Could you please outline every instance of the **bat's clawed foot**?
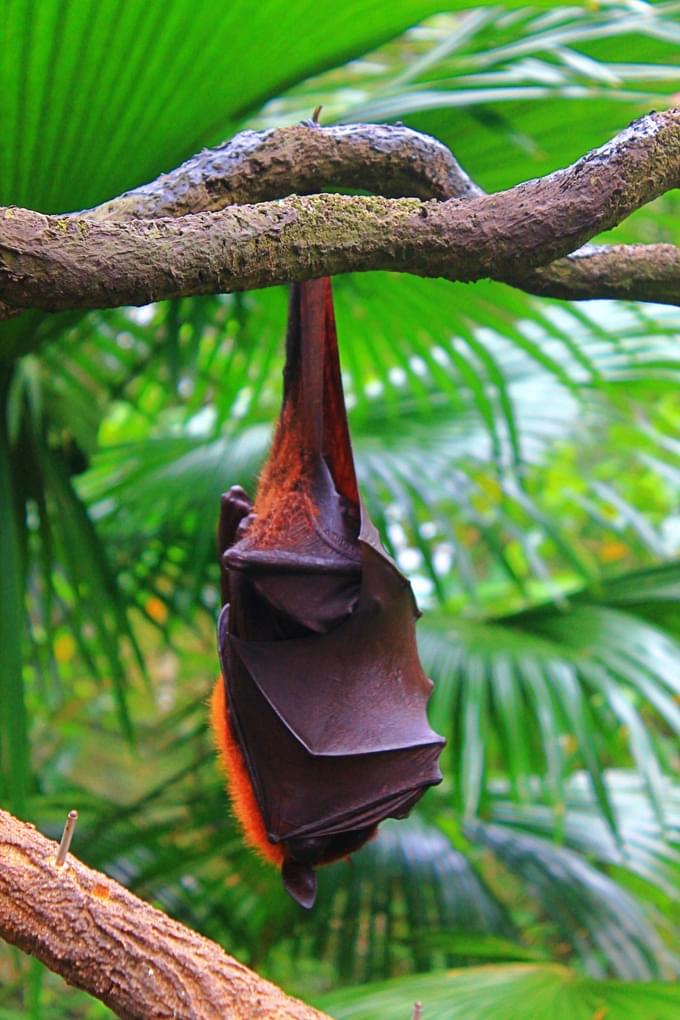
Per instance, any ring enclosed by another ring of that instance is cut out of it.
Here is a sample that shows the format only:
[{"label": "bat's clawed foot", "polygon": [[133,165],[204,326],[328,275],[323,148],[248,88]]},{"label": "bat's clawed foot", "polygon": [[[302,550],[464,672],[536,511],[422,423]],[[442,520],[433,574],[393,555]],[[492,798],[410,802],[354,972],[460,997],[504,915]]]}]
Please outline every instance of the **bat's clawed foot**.
[{"label": "bat's clawed foot", "polygon": [[222,565],[221,578],[221,600],[222,606],[229,601],[229,573],[226,565],[221,561],[226,550],[235,543],[242,528],[248,520],[252,510],[253,503],[241,486],[235,485],[221,496],[220,514],[217,537],[218,554]]},{"label": "bat's clawed foot", "polygon": [[254,513],[250,513],[240,521],[236,529],[235,537],[235,541],[239,541],[244,535],[250,525],[256,516]]},{"label": "bat's clawed foot", "polygon": [[220,555],[235,541],[238,529],[243,521],[251,512],[253,504],[245,491],[241,486],[235,485],[230,488],[228,492],[221,496],[220,518],[218,536],[218,551]]}]

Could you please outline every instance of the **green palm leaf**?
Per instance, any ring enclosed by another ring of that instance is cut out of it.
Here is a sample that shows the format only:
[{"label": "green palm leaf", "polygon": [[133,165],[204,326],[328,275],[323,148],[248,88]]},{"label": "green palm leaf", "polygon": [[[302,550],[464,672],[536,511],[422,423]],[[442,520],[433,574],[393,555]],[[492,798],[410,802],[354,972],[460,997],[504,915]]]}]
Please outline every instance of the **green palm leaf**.
[{"label": "green palm leaf", "polygon": [[[592,576],[592,558],[580,543],[581,523],[567,531],[542,504],[542,470],[554,443],[573,433],[577,441],[599,446],[610,423],[626,429],[627,456],[634,442],[643,450],[655,448],[646,427],[640,428],[618,401],[617,388],[651,372],[640,364],[640,344],[666,359],[669,390],[680,366],[671,336],[675,323],[672,317],[653,343],[638,320],[621,314],[618,340],[605,343],[599,318],[591,314],[568,321],[562,332],[578,332],[577,347],[590,366],[587,379],[568,346],[549,334],[554,305],[523,301],[524,319],[502,332],[501,320],[491,332],[462,317],[440,286],[426,287],[434,310],[425,344],[419,340],[426,311],[418,299],[420,281],[407,281],[381,305],[366,304],[354,281],[340,281],[337,298],[359,470],[368,505],[380,522],[385,502],[398,509],[408,533],[403,539],[418,549],[426,584],[435,587],[440,602],[456,590],[453,575],[443,576],[430,542],[421,540],[420,526],[432,526],[457,553],[461,580],[469,591],[472,566],[460,532],[462,525],[478,532],[492,560],[520,586],[530,570],[547,579],[552,573],[541,552],[556,554],[584,580]],[[146,542],[150,530],[160,537],[161,520],[176,534],[188,525],[200,554],[192,559],[196,571],[204,571],[218,492],[236,481],[249,483],[265,450],[266,432],[254,423],[271,419],[278,405],[284,305],[280,294],[252,297],[233,319],[234,300],[213,306],[223,319],[193,350],[202,352],[182,370],[191,395],[181,403],[154,378],[133,379],[124,391],[136,400],[123,419],[116,403],[107,434],[140,438],[140,445],[108,446],[82,488],[91,500],[107,494],[97,514],[104,521],[115,512],[118,527]],[[629,498],[598,478],[598,463],[593,462],[591,487],[583,494],[582,476],[573,476],[572,514],[590,519],[592,536],[612,531],[633,548],[661,548],[654,526],[633,507]],[[98,360],[109,355],[96,339],[77,349],[90,377],[97,374]],[[375,335],[392,337],[379,369],[364,360]],[[56,358],[49,360],[55,386],[74,370]],[[428,487],[412,483],[419,477],[424,444],[428,451]],[[149,340],[139,348],[144,364],[157,345],[155,323]],[[465,341],[447,334],[447,322],[457,317]],[[542,543],[525,541],[527,524],[545,536]],[[180,423],[195,438],[168,439]],[[504,548],[512,542],[523,550],[513,563]],[[584,405],[595,415],[581,435]],[[146,408],[154,415],[146,427],[140,413]],[[193,501],[193,526],[183,511]],[[399,324],[392,314],[395,306],[404,318]],[[593,460],[587,445],[584,459]],[[477,309],[484,316],[486,300]]]},{"label": "green palm leaf", "polygon": [[[615,833],[618,826],[600,763],[625,743],[643,778],[650,801],[661,821],[664,815],[662,768],[666,761],[661,734],[665,726],[680,734],[680,714],[673,699],[679,688],[673,665],[680,654],[680,647],[670,634],[621,609],[605,605],[583,591],[567,609],[553,605],[486,622],[429,614],[420,624],[420,641],[424,662],[437,682],[432,709],[435,724],[451,735],[453,769],[463,809],[474,814],[498,767],[508,770],[517,800],[528,800],[531,776],[543,775],[543,793],[559,811],[564,807],[564,774],[575,758],[586,766],[601,811]],[[650,728],[649,706],[656,710],[655,728]],[[494,724],[493,740],[488,729]]]},{"label": "green palm leaf", "polygon": [[[391,11],[379,4],[320,5],[271,3],[255,8],[207,3],[199,9],[184,0],[177,0],[166,10],[146,11],[130,0],[65,5],[47,0],[36,17],[30,2],[15,3],[4,12],[2,78],[0,114],[7,149],[0,179],[0,201],[56,212],[89,206],[152,178],[197,151],[203,145],[220,141],[243,116],[271,95],[321,69],[347,61],[438,9],[436,3],[412,0]],[[298,45],[290,47],[291,36],[298,38]]]},{"label": "green palm leaf", "polygon": [[520,958],[526,951],[506,910],[489,889],[470,861],[433,827],[413,819],[404,824],[384,823],[377,838],[350,860],[322,870],[319,875],[319,907],[312,918],[305,917],[294,927],[292,958],[314,958],[329,966],[339,980],[357,982],[401,972],[407,967],[424,970],[495,952],[506,958]]},{"label": "green palm leaf", "polygon": [[528,834],[496,825],[470,820],[464,828],[470,839],[485,846],[507,869],[526,883],[528,892],[540,901],[542,909],[556,927],[561,939],[573,948],[589,972],[598,978],[609,974],[631,980],[648,980],[655,977],[674,976],[677,972],[677,961],[667,949],[640,904],[614,881],[591,866],[579,854]]},{"label": "green palm leaf", "polygon": [[[490,809],[490,815],[494,822],[528,833],[551,838],[559,826],[563,843],[602,865],[615,868],[618,881],[625,883],[630,872],[661,892],[657,900],[667,910],[675,898],[680,878],[680,789],[667,778],[663,783],[663,796],[665,825],[662,829],[650,805],[644,786],[637,774],[623,770],[608,770],[606,780],[618,819],[619,839],[617,844],[600,816],[590,788],[582,775],[573,776],[567,786],[565,815],[558,821],[550,807],[537,803],[518,804],[504,799],[500,791],[494,796]],[[672,910],[666,918],[669,924],[673,923]]]},{"label": "green palm leaf", "polygon": [[478,4],[477,9],[440,16],[354,66],[339,88],[334,76],[323,76],[304,83],[265,109],[262,122],[269,125],[284,118],[299,119],[301,111],[322,103],[329,118],[345,121],[400,119],[449,142],[466,169],[491,191],[558,168],[600,142],[625,122],[675,92],[680,81],[675,54],[678,38],[676,2],[637,8],[629,3],[610,3],[597,10],[561,5],[548,12],[529,8],[503,16]]},{"label": "green palm leaf", "polygon": [[7,441],[0,424],[0,505],[3,509],[3,523],[0,529],[0,558],[3,565],[0,571],[0,706],[0,795],[18,813],[24,812],[28,781],[29,747],[22,670],[22,596],[24,584],[23,551],[15,508],[15,498],[12,488],[12,471]]},{"label": "green palm leaf", "polygon": [[533,1020],[537,1017],[549,1017],[553,1020],[590,1020],[599,1015],[610,1020],[631,1020],[636,1017],[658,1020],[674,1020],[680,1006],[680,991],[676,985],[595,981],[583,978],[565,968],[552,964],[517,964],[501,966],[489,966],[396,980],[381,986],[362,986],[337,992],[318,999],[316,1004],[339,1020],[373,1020],[378,1016],[387,1020],[400,1020],[408,1015],[414,1001],[424,1003],[424,1016],[444,1016],[453,1020],[467,1020],[472,1016],[481,1020]]}]

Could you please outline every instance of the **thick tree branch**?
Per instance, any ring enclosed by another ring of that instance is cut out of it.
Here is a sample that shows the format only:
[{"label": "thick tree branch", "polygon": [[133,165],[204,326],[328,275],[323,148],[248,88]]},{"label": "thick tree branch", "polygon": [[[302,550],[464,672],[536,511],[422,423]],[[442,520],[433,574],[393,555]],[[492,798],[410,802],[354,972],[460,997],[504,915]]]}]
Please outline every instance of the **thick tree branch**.
[{"label": "thick tree branch", "polygon": [[[356,124],[313,129],[301,125],[265,131],[245,131],[214,149],[206,150],[155,181],[89,211],[86,215],[99,219],[166,217],[221,209],[227,205],[258,202],[341,187],[359,188],[388,197],[417,197],[424,199],[474,198],[484,194],[459,165],[449,150],[435,139],[400,125],[393,126]],[[535,294],[577,300],[606,297],[672,303],[680,303],[680,249],[671,245],[587,246],[537,271],[521,270],[505,282]]]},{"label": "thick tree branch", "polygon": [[[390,269],[460,280],[490,277],[558,296],[637,296],[634,273],[640,273],[646,300],[678,300],[677,276],[667,265],[669,246],[636,246],[635,253],[618,247],[595,256],[577,252],[557,266],[547,266],[553,259],[568,255],[600,231],[613,226],[639,206],[677,185],[680,178],[680,109],[642,117],[608,144],[588,154],[569,168],[494,195],[469,197],[475,189],[444,147],[426,139],[414,164],[417,187],[425,188],[428,157],[433,158],[436,190],[457,189],[466,199],[431,202],[332,195],[292,196],[282,201],[237,206],[170,219],[135,218],[144,203],[176,212],[179,203],[207,201],[213,178],[202,169],[195,180],[187,166],[140,191],[83,215],[48,217],[22,209],[5,208],[0,219],[0,298],[10,307],[57,309],[105,307],[177,296],[254,288],[331,273],[373,269]],[[246,179],[258,170],[251,160],[262,161],[266,189],[283,186],[278,166],[290,173],[290,154],[278,131],[220,150],[235,171],[229,195],[242,195]],[[316,178],[331,149],[359,151],[377,174],[378,162],[368,136],[373,129],[366,126],[342,139],[335,129],[294,128],[295,137],[317,139]],[[398,138],[388,158],[390,187],[402,191],[408,183],[401,164],[405,150],[413,150],[413,132],[397,128]],[[348,182],[354,172],[349,157],[335,160]],[[133,220],[107,220],[116,210]],[[593,278],[601,288],[593,294]]]},{"label": "thick tree branch", "polygon": [[84,216],[56,217],[8,207],[0,220],[0,298],[13,305],[51,310],[141,304],[161,298],[258,288],[287,281],[368,269],[388,269],[466,281],[487,277],[516,280],[519,266],[531,270],[572,252],[596,234],[617,224],[635,209],[677,185],[680,179],[680,109],[643,117],[608,144],[592,152],[568,168],[494,195],[440,202],[333,195],[292,196],[281,201],[234,207],[174,219],[103,221]]},{"label": "thick tree branch", "polygon": [[62,868],[55,865],[57,845],[41,836],[35,829],[0,810],[0,937],[38,958],[67,981],[97,997],[125,1020],[160,1020],[180,1017],[184,1020],[270,1020],[273,1016],[285,1020],[323,1020],[325,1015],[289,996],[227,955],[216,944],[196,934],[132,895],[116,882],[69,856]]}]

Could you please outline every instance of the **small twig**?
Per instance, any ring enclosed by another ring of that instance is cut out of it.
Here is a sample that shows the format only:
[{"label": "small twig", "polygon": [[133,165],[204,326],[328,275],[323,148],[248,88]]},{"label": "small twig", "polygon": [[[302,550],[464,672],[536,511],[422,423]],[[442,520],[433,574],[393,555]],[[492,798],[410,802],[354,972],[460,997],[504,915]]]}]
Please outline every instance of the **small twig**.
[{"label": "small twig", "polygon": [[78,812],[72,809],[68,814],[55,861],[56,866],[60,867],[64,864],[69,851],[76,826],[78,818]]},{"label": "small twig", "polygon": [[320,115],[323,108],[323,105],[318,105],[314,110],[312,116],[312,121],[317,124],[321,123],[320,122]]}]

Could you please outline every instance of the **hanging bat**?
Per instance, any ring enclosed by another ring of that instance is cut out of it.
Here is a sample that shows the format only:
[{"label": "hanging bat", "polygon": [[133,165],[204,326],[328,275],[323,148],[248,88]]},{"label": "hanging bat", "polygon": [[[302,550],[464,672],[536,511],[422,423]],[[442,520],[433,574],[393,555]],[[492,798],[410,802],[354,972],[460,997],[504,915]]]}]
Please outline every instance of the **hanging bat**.
[{"label": "hanging bat", "polygon": [[415,620],[419,614],[410,585],[385,550],[359,498],[342,388],[330,280],[326,278],[295,285],[291,296],[282,407],[270,454],[261,476],[254,505],[239,486],[223,496],[218,537],[222,571],[222,610],[217,628],[222,673],[212,698],[212,721],[227,773],[230,796],[248,842],[281,868],[285,888],[303,907],[312,907],[316,892],[315,867],[349,855],[371,838],[384,818],[405,816],[427,787],[442,780],[437,763],[444,741],[427,725],[426,706],[432,684],[420,666],[415,641]]}]

